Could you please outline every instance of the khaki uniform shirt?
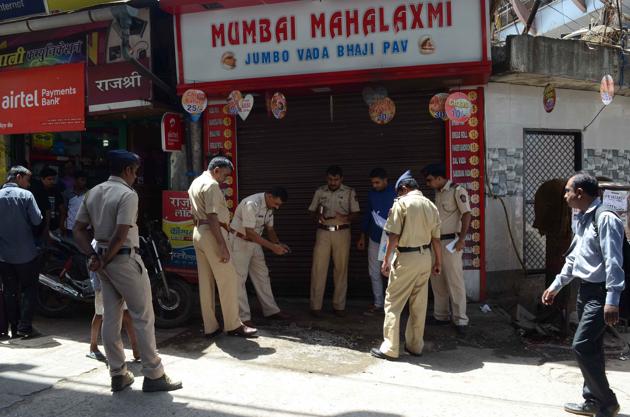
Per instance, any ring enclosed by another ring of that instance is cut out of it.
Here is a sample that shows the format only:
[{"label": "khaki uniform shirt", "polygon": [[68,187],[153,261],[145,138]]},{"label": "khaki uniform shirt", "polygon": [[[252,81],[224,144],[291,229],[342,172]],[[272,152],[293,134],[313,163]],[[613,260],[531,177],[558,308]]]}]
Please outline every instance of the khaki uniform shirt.
[{"label": "khaki uniform shirt", "polygon": [[87,192],[77,214],[76,221],[89,224],[94,232],[94,239],[101,243],[109,242],[113,235],[118,225],[131,225],[123,246],[127,248],[139,248],[139,234],[137,225],[138,203],[138,194],[122,178],[115,176],[110,176],[108,180],[96,186]]},{"label": "khaki uniform shirt", "polygon": [[344,224],[333,218],[337,212],[343,215],[359,212],[360,210],[358,199],[354,189],[342,184],[339,189],[332,191],[325,185],[317,189],[313,197],[313,199],[309,207],[309,211],[313,212],[317,212],[319,205],[324,206],[325,225],[335,225]]},{"label": "khaki uniform shirt", "polygon": [[432,238],[440,239],[440,217],[436,206],[417,189],[395,200],[384,228],[386,232],[400,235],[398,246],[403,247],[418,247],[430,244]]},{"label": "khaki uniform shirt", "polygon": [[193,181],[188,191],[189,196],[191,203],[191,209],[192,215],[195,220],[206,220],[208,214],[216,214],[220,223],[228,224],[230,220],[230,213],[226,203],[224,195],[220,188],[219,184],[211,175],[209,171],[206,171]]},{"label": "khaki uniform shirt", "polygon": [[245,228],[249,228],[254,229],[260,235],[262,235],[265,227],[273,227],[274,221],[274,210],[267,207],[265,199],[265,193],[258,193],[245,198],[240,203],[237,207],[231,224],[231,228],[243,234],[246,233]]},{"label": "khaki uniform shirt", "polygon": [[442,234],[448,234],[459,233],[461,230],[461,218],[463,214],[471,212],[469,195],[464,187],[455,185],[449,180],[442,189],[436,193],[436,205],[439,211],[441,222],[441,230]]}]

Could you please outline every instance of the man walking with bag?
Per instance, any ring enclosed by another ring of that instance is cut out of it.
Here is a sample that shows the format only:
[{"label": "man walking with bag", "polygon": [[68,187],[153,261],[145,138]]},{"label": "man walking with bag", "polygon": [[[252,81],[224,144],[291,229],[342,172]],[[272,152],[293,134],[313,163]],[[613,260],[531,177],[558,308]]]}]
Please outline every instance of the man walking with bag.
[{"label": "man walking with bag", "polygon": [[584,379],[583,396],[585,401],[580,404],[569,403],[564,406],[566,412],[581,415],[593,415],[597,417],[615,417],[620,409],[616,396],[610,388],[605,372],[604,337],[606,325],[614,326],[619,321],[619,299],[624,288],[623,251],[624,228],[622,222],[614,213],[604,210],[599,195],[599,184],[593,176],[583,173],[577,173],[566,184],[564,197],[570,207],[579,210],[578,219],[574,236],[563,268],[549,288],[542,295],[542,303],[550,306],[561,289],[575,278],[581,279],[577,302],[579,324],[575,334],[572,347]]}]

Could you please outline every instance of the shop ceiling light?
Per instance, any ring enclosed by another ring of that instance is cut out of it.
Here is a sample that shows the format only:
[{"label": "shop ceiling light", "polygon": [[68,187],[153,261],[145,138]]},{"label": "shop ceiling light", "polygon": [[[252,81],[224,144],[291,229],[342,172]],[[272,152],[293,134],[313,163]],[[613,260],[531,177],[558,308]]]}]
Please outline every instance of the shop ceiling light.
[{"label": "shop ceiling light", "polygon": [[333,90],[329,87],[315,87],[317,88],[312,88],[311,90],[316,93],[323,93],[330,92]]}]

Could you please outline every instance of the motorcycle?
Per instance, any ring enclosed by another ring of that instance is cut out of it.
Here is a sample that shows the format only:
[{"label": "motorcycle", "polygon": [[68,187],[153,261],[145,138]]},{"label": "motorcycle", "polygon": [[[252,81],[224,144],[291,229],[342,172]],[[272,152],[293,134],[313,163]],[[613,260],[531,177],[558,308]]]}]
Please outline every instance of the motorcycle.
[{"label": "motorcycle", "polygon": [[42,259],[43,267],[39,275],[39,284],[37,298],[39,313],[47,317],[56,318],[70,316],[76,307],[76,302],[85,303],[93,303],[94,293],[87,267],[87,259],[72,242],[50,232],[48,243],[43,253]]},{"label": "motorcycle", "polygon": [[146,233],[140,237],[140,248],[144,264],[147,269],[151,282],[156,327],[165,329],[177,327],[186,323],[191,317],[193,313],[193,303],[194,297],[191,285],[175,274],[165,272],[163,264],[170,259],[172,249],[168,238],[159,226],[158,220],[145,224]]},{"label": "motorcycle", "polygon": [[[94,293],[87,267],[87,259],[73,242],[51,234],[49,244],[44,253],[44,266],[39,276],[38,302],[39,312],[46,317],[69,317],[78,303],[93,303]],[[184,324],[192,317],[194,296],[191,285],[175,274],[164,272],[163,263],[169,260],[171,253],[171,247],[167,237],[156,224],[159,222],[148,222],[145,227],[145,232],[140,238],[140,253],[150,279],[156,328],[173,328]]]}]

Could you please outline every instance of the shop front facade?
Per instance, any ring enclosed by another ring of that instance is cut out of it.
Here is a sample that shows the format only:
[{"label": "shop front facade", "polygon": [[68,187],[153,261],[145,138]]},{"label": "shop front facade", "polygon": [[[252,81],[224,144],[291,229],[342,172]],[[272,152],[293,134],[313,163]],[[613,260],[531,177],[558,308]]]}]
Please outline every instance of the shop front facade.
[{"label": "shop front facade", "polygon": [[[312,250],[316,230],[307,210],[316,188],[324,184],[326,167],[339,164],[344,169],[344,183],[357,189],[360,205],[365,208],[369,186],[368,172],[374,167],[384,167],[393,181],[408,168],[421,181],[420,168],[434,162],[445,162],[455,181],[468,187],[475,212],[465,256],[467,288],[471,299],[484,298],[483,201],[484,87],[490,74],[487,11],[487,1],[377,1],[267,2],[217,2],[217,10],[209,10],[199,1],[161,1],[161,7],[174,15],[178,89],[180,95],[191,89],[203,90],[210,102],[202,117],[201,140],[201,167],[211,154],[221,153],[232,158],[237,168],[224,192],[232,209],[241,198],[282,185],[289,191],[289,201],[277,213],[275,223],[280,238],[293,248],[289,257],[268,257],[274,289],[278,294],[304,296],[308,294]],[[434,94],[460,92],[473,104],[471,117],[461,124],[436,118],[428,111]],[[366,254],[352,248],[349,277],[349,296],[369,295]],[[241,114],[230,114],[227,96],[235,97]],[[353,240],[358,239],[359,227],[354,225]],[[433,198],[433,193],[422,184],[422,191]]]},{"label": "shop front facade", "polygon": [[[162,68],[171,51],[163,42],[173,42],[170,34],[153,34],[156,21],[169,29],[171,17],[155,7],[137,9],[127,6],[107,6],[96,9],[102,21],[76,25],[59,26],[48,30],[11,34],[0,38],[0,95],[2,110],[0,117],[0,157],[4,173],[9,166],[19,164],[28,166],[36,176],[45,167],[51,167],[59,173],[60,179],[78,170],[87,172],[90,187],[108,178],[106,154],[111,149],[129,149],[140,154],[146,162],[139,185],[139,191],[143,193],[142,203],[151,218],[160,218],[159,210],[150,213],[152,207],[159,206],[160,190],[168,186],[168,157],[162,151],[160,143],[160,123],[162,114],[172,106],[156,88],[151,77],[139,69],[130,59],[134,59],[149,71]],[[116,29],[114,7],[122,7],[131,12],[132,20],[129,37],[130,56],[123,56],[123,39]],[[155,64],[154,50],[164,49],[163,57],[158,57],[159,66]],[[50,17],[32,18],[42,27]],[[55,16],[55,22],[59,22],[59,16]]]}]

